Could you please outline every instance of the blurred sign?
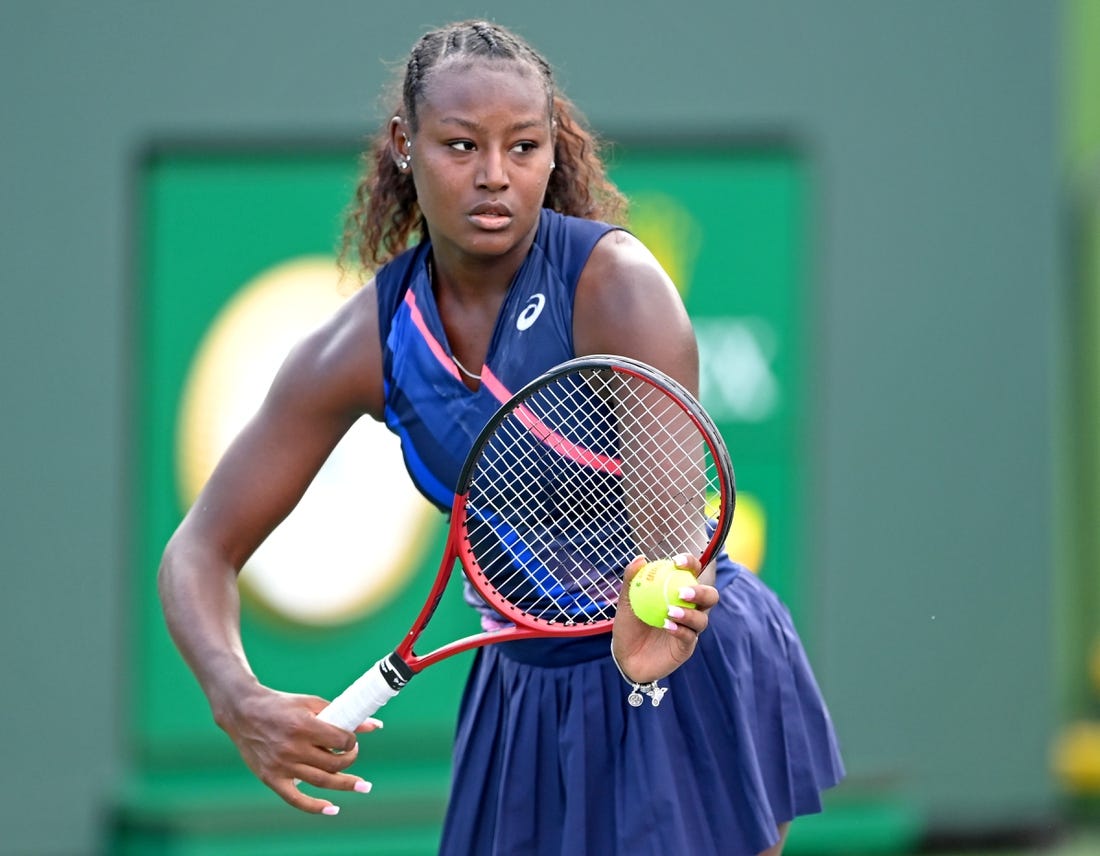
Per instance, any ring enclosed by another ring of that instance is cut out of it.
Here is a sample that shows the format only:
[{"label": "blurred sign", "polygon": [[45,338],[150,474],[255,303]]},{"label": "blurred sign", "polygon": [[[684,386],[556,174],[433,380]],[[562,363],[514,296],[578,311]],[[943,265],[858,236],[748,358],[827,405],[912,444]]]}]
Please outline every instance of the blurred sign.
[{"label": "blurred sign", "polygon": [[[406,476],[397,437],[365,417],[343,438],[291,514],[252,556],[239,576],[243,592],[257,604],[291,620],[316,625],[359,619],[384,606],[420,565],[425,530],[439,516]],[[190,507],[227,447],[257,410],[290,348],[336,313],[344,299],[340,271],[332,258],[317,256],[288,260],[260,273],[229,300],[207,330],[192,360],[180,403],[177,436],[177,471],[182,506]]]}]

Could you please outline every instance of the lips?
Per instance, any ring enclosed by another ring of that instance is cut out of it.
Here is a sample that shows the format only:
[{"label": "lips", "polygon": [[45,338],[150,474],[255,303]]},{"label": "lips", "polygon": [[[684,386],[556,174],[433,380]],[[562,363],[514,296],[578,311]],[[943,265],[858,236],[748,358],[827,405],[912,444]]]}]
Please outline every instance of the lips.
[{"label": "lips", "polygon": [[469,212],[471,216],[489,215],[490,216],[502,216],[511,217],[511,209],[506,205],[499,202],[487,202],[478,205]]},{"label": "lips", "polygon": [[507,205],[497,202],[486,202],[476,206],[468,212],[468,218],[482,228],[493,230],[503,228],[511,222],[513,214]]}]

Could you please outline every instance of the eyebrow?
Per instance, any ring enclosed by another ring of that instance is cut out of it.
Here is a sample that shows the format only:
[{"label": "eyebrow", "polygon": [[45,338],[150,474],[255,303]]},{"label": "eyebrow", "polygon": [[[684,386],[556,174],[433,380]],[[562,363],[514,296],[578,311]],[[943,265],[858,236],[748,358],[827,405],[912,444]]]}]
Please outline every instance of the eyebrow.
[{"label": "eyebrow", "polygon": [[[445,116],[439,120],[441,124],[446,124],[457,125],[472,131],[481,131],[485,129],[480,123],[470,120],[455,116]],[[540,127],[548,123],[542,119],[533,119],[513,123],[506,130],[511,133],[518,132]]]}]

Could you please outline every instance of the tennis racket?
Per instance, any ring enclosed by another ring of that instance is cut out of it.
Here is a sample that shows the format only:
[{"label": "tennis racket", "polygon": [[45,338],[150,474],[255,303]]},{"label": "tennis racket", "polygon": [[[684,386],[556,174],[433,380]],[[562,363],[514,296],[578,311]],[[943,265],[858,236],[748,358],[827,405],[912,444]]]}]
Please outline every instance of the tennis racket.
[{"label": "tennis racket", "polygon": [[[616,356],[594,356],[569,360],[530,382],[501,406],[474,442],[458,479],[441,566],[422,610],[397,648],[370,668],[318,715],[322,720],[352,731],[394,696],[421,670],[450,656],[486,644],[527,638],[584,636],[611,630],[626,565],[639,555],[654,559],[694,553],[705,568],[726,538],[735,506],[735,484],[729,456],[718,430],[699,403],[682,385],[649,365]],[[457,559],[471,588],[498,613],[504,628],[461,638],[422,655],[413,650],[450,581]]]}]

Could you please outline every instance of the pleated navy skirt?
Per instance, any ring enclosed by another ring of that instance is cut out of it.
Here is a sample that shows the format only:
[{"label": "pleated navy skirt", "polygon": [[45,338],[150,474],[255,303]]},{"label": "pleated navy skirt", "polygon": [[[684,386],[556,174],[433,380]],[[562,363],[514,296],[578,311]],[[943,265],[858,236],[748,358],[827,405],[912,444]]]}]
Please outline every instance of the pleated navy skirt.
[{"label": "pleated navy skirt", "polygon": [[754,856],[776,843],[778,824],[821,810],[821,792],[841,781],[843,768],[830,718],[787,609],[753,573],[741,568],[721,588],[721,598],[691,660],[660,683],[670,688],[659,706],[629,707],[626,698],[629,690],[609,656],[610,634],[576,640],[536,640],[490,645],[478,651],[460,709],[455,751],[453,781],[440,852],[449,856],[569,856],[621,854]]}]

